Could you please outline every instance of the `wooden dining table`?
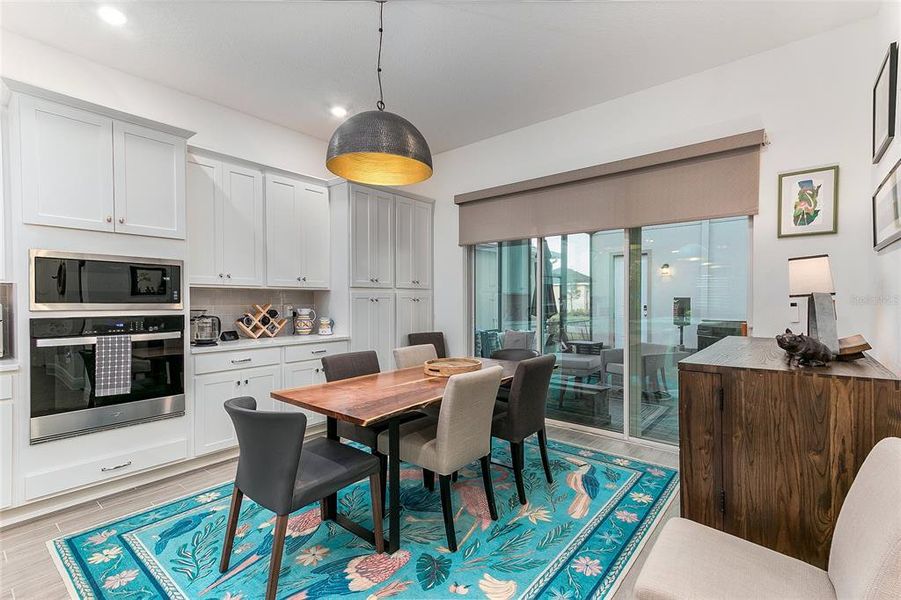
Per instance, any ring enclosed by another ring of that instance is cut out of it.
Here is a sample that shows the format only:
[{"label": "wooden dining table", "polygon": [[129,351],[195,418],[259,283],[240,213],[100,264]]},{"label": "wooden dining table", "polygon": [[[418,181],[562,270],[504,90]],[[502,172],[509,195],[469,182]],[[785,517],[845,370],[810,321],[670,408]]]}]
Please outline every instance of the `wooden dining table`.
[{"label": "wooden dining table", "polygon": [[[386,422],[389,442],[388,465],[389,526],[387,550],[392,553],[400,548],[400,492],[399,427],[402,417],[407,413],[438,402],[442,399],[448,378],[425,376],[422,366],[418,366],[299,388],[278,390],[271,393],[273,399],[327,416],[327,438],[337,440],[337,421],[366,426]],[[323,516],[368,541],[374,542],[374,534],[337,512],[337,494],[332,494],[324,503]],[[498,365],[503,367],[502,383],[512,380],[518,362],[480,358],[483,368]]]}]

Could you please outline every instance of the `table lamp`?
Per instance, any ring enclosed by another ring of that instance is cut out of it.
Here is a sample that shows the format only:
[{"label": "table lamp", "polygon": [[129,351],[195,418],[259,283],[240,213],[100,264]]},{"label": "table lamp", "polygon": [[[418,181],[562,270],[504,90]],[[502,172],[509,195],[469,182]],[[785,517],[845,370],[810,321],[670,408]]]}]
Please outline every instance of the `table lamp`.
[{"label": "table lamp", "polygon": [[832,296],[836,294],[828,254],[793,258],[788,259],[789,268],[790,297],[808,297],[808,335],[825,344],[834,354],[838,354],[839,348],[834,302]]}]

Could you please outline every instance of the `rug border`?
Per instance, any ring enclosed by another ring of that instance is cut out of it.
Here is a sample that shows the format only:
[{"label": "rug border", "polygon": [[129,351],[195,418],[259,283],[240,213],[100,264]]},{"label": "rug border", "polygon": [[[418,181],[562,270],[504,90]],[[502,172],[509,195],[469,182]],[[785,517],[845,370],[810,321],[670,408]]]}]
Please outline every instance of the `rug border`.
[{"label": "rug border", "polygon": [[[610,452],[576,442],[548,439],[550,441],[602,454],[625,458],[647,465],[652,465],[675,470],[678,481],[673,487],[672,492],[648,528],[646,534],[636,547],[617,579],[606,592],[608,596],[616,593],[623,581],[647,543],[651,532],[659,526],[660,522],[674,500],[681,485],[681,474],[678,467],[672,467],[649,461],[630,455]],[[46,547],[56,568],[62,579],[71,600],[80,600],[70,575],[63,564],[56,546],[55,542],[83,534],[104,524],[127,519],[142,513],[157,506],[152,503],[150,506],[127,513],[110,520],[87,527],[71,533],[62,535],[45,542]],[[207,490],[215,489],[235,482],[232,478],[222,482],[202,487],[201,489],[178,496],[160,505],[166,505],[193,497]],[[531,441],[526,443],[536,444]]]}]

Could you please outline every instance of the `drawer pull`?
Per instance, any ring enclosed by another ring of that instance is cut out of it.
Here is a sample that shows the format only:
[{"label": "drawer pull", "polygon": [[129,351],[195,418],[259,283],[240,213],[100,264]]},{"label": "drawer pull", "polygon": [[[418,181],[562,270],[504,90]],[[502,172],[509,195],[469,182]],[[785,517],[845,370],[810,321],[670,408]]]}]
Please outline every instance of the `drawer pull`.
[{"label": "drawer pull", "polygon": [[319,349],[321,350],[317,350],[311,351],[311,354],[322,354],[327,353],[327,349]]},{"label": "drawer pull", "polygon": [[230,363],[234,364],[237,364],[248,363],[252,361],[252,357],[246,357],[248,358],[236,359],[231,359]]},{"label": "drawer pull", "polygon": [[100,472],[108,472],[113,471],[127,467],[132,465],[132,461],[128,461],[126,462],[115,466],[109,467],[102,467]]}]

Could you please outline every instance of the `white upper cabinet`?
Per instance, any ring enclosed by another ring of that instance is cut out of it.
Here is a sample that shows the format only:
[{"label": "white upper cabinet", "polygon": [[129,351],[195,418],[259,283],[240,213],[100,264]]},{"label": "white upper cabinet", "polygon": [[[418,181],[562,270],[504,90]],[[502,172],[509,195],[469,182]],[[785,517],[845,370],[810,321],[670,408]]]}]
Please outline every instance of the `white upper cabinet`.
[{"label": "white upper cabinet", "polygon": [[394,195],[352,185],[350,202],[351,224],[351,287],[394,287],[394,244],[393,225]]},{"label": "white upper cabinet", "polygon": [[432,296],[431,292],[398,291],[396,295],[396,347],[409,346],[408,334],[433,331],[432,308]]},{"label": "white upper cabinet", "polygon": [[260,286],[264,284],[263,174],[258,170],[193,153],[189,158],[187,170],[188,262],[190,284],[198,285]]},{"label": "white upper cabinet", "polygon": [[276,287],[295,287],[317,289],[327,289],[329,285],[330,255],[330,231],[329,198],[326,188],[281,175],[267,174],[266,179],[266,216],[267,284]]},{"label": "white upper cabinet", "polygon": [[186,142],[182,138],[129,123],[115,122],[113,127],[115,178],[114,188],[115,208],[115,226],[116,232],[183,239],[185,235],[185,164]]},{"label": "white upper cabinet", "polygon": [[87,106],[97,110],[85,110],[84,103],[71,99],[79,107],[25,94],[17,94],[20,168],[24,223],[181,239],[185,238],[185,136],[191,133],[159,124],[161,130],[124,121],[107,114],[122,115],[101,107]]},{"label": "white upper cabinet", "polygon": [[110,118],[42,99],[19,96],[19,112],[23,219],[26,223],[105,231],[114,231],[113,170],[113,122]]},{"label": "white upper cabinet", "polygon": [[263,195],[263,174],[258,170],[223,162],[221,196],[222,217],[220,231],[222,238],[222,270],[224,282],[229,285],[244,286],[252,286],[263,285],[264,280]]},{"label": "white upper cabinet", "polygon": [[195,154],[189,154],[187,162],[186,175],[187,200],[186,205],[188,228],[187,242],[188,254],[187,268],[189,281],[195,284],[206,285],[223,283],[219,275],[222,271],[220,264],[221,258],[219,226],[221,219],[221,209],[219,205],[219,187],[221,168],[219,161]]},{"label": "white upper cabinet", "polygon": [[396,239],[395,262],[396,288],[426,289],[431,287],[432,255],[432,207],[430,203],[395,195],[395,232]]}]

